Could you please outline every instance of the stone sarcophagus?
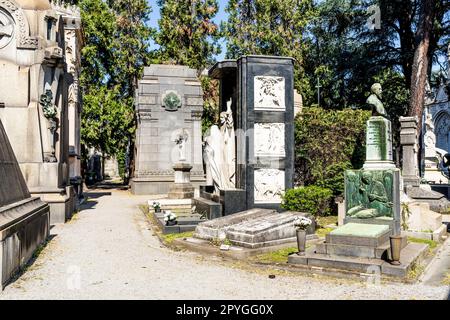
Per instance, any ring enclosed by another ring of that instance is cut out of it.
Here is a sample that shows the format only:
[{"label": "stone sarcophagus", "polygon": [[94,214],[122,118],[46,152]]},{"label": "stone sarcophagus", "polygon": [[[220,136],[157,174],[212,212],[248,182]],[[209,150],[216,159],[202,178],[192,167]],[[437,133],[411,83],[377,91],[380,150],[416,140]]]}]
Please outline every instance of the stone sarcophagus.
[{"label": "stone sarcophagus", "polygon": [[[191,165],[191,181],[194,186],[204,183],[205,179],[203,168],[201,128],[201,118],[203,110],[203,94],[196,70],[184,66],[172,65],[153,65],[145,68],[143,79],[139,81],[136,97],[136,113],[138,121],[136,134],[135,161],[134,175],[131,181],[131,191],[135,194],[167,194],[174,181],[174,165],[181,162]],[[183,136],[183,144],[176,142]]]}]

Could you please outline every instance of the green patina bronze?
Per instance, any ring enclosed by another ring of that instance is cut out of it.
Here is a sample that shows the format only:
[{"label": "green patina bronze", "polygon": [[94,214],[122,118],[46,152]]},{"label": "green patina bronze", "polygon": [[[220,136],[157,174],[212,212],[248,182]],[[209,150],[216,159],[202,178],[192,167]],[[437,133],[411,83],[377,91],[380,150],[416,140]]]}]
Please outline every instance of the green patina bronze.
[{"label": "green patina bronze", "polygon": [[181,107],[181,101],[179,96],[174,92],[170,92],[166,94],[163,100],[163,105],[167,111],[174,111],[179,110],[177,109]]},{"label": "green patina bronze", "polygon": [[381,217],[394,217],[393,190],[394,173],[393,170],[347,170],[345,173],[345,183],[346,215],[349,217],[363,219]]}]

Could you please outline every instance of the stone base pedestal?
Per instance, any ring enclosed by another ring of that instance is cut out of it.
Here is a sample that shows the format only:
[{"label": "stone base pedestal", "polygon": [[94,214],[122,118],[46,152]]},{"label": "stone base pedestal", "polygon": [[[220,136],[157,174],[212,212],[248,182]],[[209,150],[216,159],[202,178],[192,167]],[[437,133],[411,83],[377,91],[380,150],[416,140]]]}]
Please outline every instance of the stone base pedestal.
[{"label": "stone base pedestal", "polygon": [[64,223],[72,217],[77,199],[75,198],[77,197],[72,186],[64,188],[57,188],[53,189],[47,188],[30,188],[30,192],[33,196],[40,197],[42,201],[47,202],[50,208],[50,224],[52,225],[60,223]]},{"label": "stone base pedestal", "polygon": [[0,208],[0,276],[1,280],[0,287],[2,290],[20,268],[20,267],[27,263],[32,256],[35,250],[47,239],[49,232],[49,206],[38,198],[29,198]]},{"label": "stone base pedestal", "polygon": [[194,188],[190,182],[190,172],[193,167],[189,164],[183,163],[175,164],[173,168],[175,172],[175,183],[171,187],[168,194],[168,199],[185,199],[194,197]]}]

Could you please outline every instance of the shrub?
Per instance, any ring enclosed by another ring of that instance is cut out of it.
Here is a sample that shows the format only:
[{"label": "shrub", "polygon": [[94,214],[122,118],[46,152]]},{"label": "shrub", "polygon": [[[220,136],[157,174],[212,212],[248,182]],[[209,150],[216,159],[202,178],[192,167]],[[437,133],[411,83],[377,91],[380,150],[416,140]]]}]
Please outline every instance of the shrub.
[{"label": "shrub", "polygon": [[364,162],[365,154],[365,125],[370,115],[370,111],[349,109],[339,110],[327,110],[317,107],[305,107],[302,113],[297,116],[295,120],[295,185],[314,185],[331,189],[335,196],[342,194],[344,189],[344,170],[352,168],[360,168]]},{"label": "shrub", "polygon": [[305,212],[310,213],[315,216],[325,216],[331,214],[331,202],[333,195],[332,190],[325,188],[313,185],[310,186],[302,187],[287,190],[282,198],[282,207],[287,210]]}]

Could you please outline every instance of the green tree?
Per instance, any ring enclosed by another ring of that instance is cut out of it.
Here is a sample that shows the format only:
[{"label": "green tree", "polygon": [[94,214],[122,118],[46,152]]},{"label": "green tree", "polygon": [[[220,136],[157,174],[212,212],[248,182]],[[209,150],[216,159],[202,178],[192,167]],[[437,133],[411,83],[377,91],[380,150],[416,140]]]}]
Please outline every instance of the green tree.
[{"label": "green tree", "polygon": [[150,37],[153,31],[147,26],[149,14],[151,9],[145,0],[113,1],[91,0],[81,0],[79,3],[85,39],[85,45],[82,51],[82,70],[80,78],[84,110],[82,114],[82,143],[87,147],[94,147],[105,155],[112,156],[118,155],[122,157],[133,138],[135,126],[134,117],[134,95],[138,80],[141,76],[143,66],[147,63]]},{"label": "green tree", "polygon": [[302,92],[311,92],[311,87],[305,74],[303,56],[310,46],[305,36],[308,24],[317,15],[312,0],[230,0],[226,9],[230,18],[221,26],[228,41],[226,58],[238,58],[243,55],[257,54],[266,55],[289,56],[295,58],[297,62],[295,68],[295,88]]},{"label": "green tree", "polygon": [[213,56],[220,53],[220,46],[217,44],[220,37],[220,31],[217,25],[212,20],[218,12],[218,5],[216,0],[158,0],[157,2],[161,9],[161,17],[159,21],[159,31],[156,36],[155,41],[160,47],[156,54],[155,60],[160,63],[169,63],[185,65],[198,70],[200,75],[201,70],[213,63]]}]

